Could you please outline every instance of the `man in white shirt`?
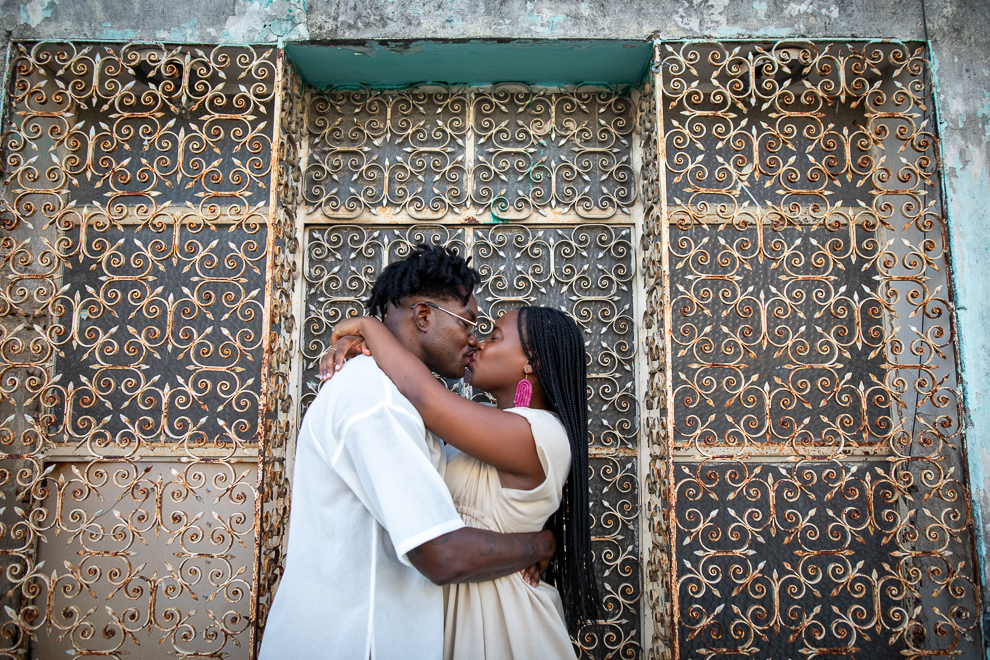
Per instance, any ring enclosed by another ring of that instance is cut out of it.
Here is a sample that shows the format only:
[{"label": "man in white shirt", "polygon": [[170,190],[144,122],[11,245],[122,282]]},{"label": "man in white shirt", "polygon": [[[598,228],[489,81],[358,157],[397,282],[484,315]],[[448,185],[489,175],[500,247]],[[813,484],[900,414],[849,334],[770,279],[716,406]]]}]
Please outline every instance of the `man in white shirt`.
[{"label": "man in white shirt", "polygon": [[[442,584],[490,580],[548,560],[556,547],[551,533],[505,535],[464,526],[443,481],[444,458],[440,443],[426,430],[418,413],[379,368],[371,356],[354,357],[321,391],[303,418],[297,445],[285,570],[266,623],[259,659],[438,660],[442,657],[443,621]],[[404,261],[392,263],[377,280],[368,303],[368,310],[381,316],[394,335],[438,375],[453,378],[461,377],[476,343],[473,335],[478,306],[472,292],[481,277],[464,259],[441,247],[420,245]]]}]

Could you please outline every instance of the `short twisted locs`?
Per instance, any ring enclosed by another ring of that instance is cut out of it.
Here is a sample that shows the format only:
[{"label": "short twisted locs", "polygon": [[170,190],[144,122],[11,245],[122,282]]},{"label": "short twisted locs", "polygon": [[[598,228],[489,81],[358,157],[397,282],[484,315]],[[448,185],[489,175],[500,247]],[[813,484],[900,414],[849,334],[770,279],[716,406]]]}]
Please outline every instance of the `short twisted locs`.
[{"label": "short twisted locs", "polygon": [[465,306],[481,279],[480,273],[470,266],[471,257],[463,258],[452,248],[419,243],[415,245],[407,258],[393,263],[386,267],[376,281],[366,303],[366,308],[369,313],[383,319],[389,303],[397,306],[402,298],[409,296],[421,296],[442,300],[459,300]]}]

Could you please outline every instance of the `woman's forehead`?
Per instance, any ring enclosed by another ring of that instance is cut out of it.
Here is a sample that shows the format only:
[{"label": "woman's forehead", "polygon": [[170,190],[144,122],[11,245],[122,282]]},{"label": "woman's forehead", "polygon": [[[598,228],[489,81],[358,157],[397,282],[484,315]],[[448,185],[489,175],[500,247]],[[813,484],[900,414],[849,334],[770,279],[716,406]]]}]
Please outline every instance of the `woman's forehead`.
[{"label": "woman's forehead", "polygon": [[508,325],[515,325],[515,318],[518,314],[518,310],[510,310],[498,318],[495,322],[495,326],[504,329]]}]

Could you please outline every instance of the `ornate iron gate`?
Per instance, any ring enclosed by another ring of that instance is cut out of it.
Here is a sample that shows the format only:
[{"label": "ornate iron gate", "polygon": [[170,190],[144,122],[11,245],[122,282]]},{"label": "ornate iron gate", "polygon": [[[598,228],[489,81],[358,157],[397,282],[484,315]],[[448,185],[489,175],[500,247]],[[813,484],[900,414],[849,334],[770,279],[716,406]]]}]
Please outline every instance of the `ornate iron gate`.
[{"label": "ornate iron gate", "polygon": [[649,504],[655,552],[648,565],[658,656],[857,657],[979,656],[978,607],[954,345],[955,341],[929,67],[922,47],[891,43],[823,44],[801,42],[773,45],[657,44],[645,129],[652,132],[644,159],[645,232],[642,246],[647,287],[651,399],[667,402],[645,425],[652,449]]},{"label": "ornate iron gate", "polygon": [[658,43],[653,69],[639,89],[423,86],[401,91],[307,90],[273,48],[43,43],[15,45],[4,119],[0,321],[0,656],[251,657],[279,576],[289,499],[295,424],[315,390],[315,365],[332,324],[359,307],[376,272],[420,241],[455,245],[474,257],[485,278],[478,296],[485,323],[513,305],[533,302],[563,307],[586,329],[591,354],[593,531],[607,614],[575,640],[587,657],[900,657],[977,655],[981,646],[945,237],[928,62],[919,46],[880,42],[721,44]]},{"label": "ornate iron gate", "polygon": [[278,459],[291,432],[287,374],[292,350],[285,291],[291,286],[294,221],[284,205],[288,184],[275,155],[291,153],[291,108],[279,105],[287,72],[274,49],[42,43],[15,46],[3,143],[5,184],[1,248],[3,272],[0,401],[4,418],[0,435],[0,596],[3,602],[0,656],[211,657],[251,652],[256,629],[255,610],[275,568],[260,564],[261,542],[278,544],[282,517],[264,517],[287,496],[276,488]]},{"label": "ornate iron gate", "polygon": [[484,280],[477,293],[483,333],[502,312],[524,304],[549,304],[569,312],[587,333],[590,358],[593,546],[604,589],[605,618],[583,629],[577,641],[586,656],[640,657],[639,492],[635,363],[637,357],[634,303],[632,136],[635,110],[630,91],[588,88],[550,90],[514,85],[483,89],[420,87],[399,92],[340,90],[310,94],[306,106],[310,143],[304,196],[308,206],[304,273],[307,291],[302,344],[306,370],[301,401],[304,409],[317,390],[316,366],[335,322],[349,314],[359,313],[376,274],[419,242],[452,245],[472,257]]}]

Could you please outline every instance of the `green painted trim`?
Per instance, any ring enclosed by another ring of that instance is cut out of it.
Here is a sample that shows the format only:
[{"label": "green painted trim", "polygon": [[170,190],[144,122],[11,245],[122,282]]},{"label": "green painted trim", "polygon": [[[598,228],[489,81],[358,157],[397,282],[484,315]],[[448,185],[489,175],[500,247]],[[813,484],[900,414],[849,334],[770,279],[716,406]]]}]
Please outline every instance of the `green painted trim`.
[{"label": "green painted trim", "polygon": [[287,43],[286,52],[306,81],[317,88],[347,85],[360,85],[378,88],[401,87],[424,82],[477,85],[508,81],[555,86],[583,83],[638,84],[643,78],[652,56],[652,43],[648,40],[521,40],[505,41],[475,40],[459,42],[419,41],[406,42],[364,42],[325,45],[319,44]]},{"label": "green painted trim", "polygon": [[7,101],[7,88],[10,81],[11,61],[11,51],[15,46],[15,42],[8,37],[6,44],[5,54],[2,73],[0,73],[0,123],[6,124],[7,114],[6,116],[7,109],[6,105]]}]

